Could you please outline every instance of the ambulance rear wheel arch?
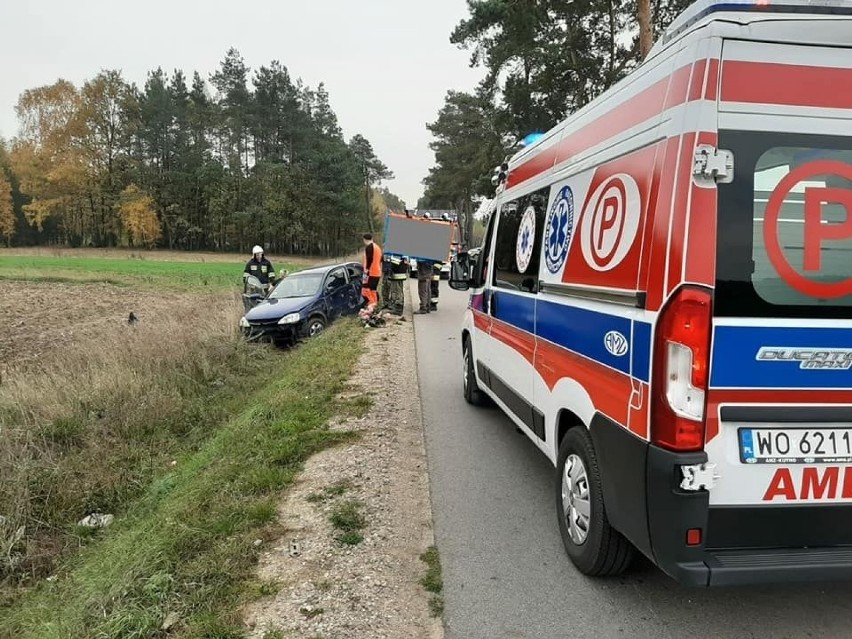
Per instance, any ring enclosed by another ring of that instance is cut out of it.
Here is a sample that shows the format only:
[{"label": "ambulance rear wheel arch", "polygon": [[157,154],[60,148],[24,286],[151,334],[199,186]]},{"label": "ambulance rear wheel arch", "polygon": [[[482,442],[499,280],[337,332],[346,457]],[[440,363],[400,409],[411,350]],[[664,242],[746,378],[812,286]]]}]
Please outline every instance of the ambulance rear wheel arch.
[{"label": "ambulance rear wheel arch", "polygon": [[610,525],[604,504],[601,477],[593,442],[588,428],[568,428],[559,446],[554,485],[559,529],[567,554],[581,573],[591,576],[610,576],[620,574],[630,566],[634,553],[634,547],[621,534]]},{"label": "ambulance rear wheel arch", "polygon": [[571,411],[566,409],[562,409],[557,413],[556,424],[556,448],[558,452],[564,438],[570,429],[576,427],[585,425],[577,415]]}]

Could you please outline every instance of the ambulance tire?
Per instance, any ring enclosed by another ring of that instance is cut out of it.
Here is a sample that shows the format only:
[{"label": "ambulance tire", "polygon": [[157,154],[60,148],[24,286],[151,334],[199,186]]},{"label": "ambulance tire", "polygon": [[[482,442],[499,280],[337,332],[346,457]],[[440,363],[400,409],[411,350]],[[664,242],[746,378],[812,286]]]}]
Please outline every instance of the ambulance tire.
[{"label": "ambulance tire", "polygon": [[[556,502],[561,536],[568,555],[577,568],[585,575],[600,577],[618,575],[628,568],[633,558],[634,548],[621,534],[610,526],[604,506],[600,473],[591,437],[584,425],[569,429],[562,441],[559,450],[555,483]],[[566,517],[563,496],[563,476],[569,458],[582,463],[581,473],[585,473],[590,511],[585,539],[578,543],[572,538]]]},{"label": "ambulance tire", "polygon": [[472,349],[469,337],[466,337],[463,346],[463,363],[464,367],[463,376],[463,388],[465,400],[470,404],[476,406],[485,406],[489,403],[488,398],[479,388],[475,375]]}]

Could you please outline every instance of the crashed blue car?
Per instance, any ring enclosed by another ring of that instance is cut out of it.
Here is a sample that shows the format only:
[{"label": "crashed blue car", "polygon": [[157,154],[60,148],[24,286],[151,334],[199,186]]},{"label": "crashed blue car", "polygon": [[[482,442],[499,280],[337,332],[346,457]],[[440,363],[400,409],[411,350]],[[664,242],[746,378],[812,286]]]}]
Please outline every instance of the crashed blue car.
[{"label": "crashed blue car", "polygon": [[243,334],[248,340],[271,341],[280,345],[292,345],[302,338],[316,336],[338,317],[357,314],[363,303],[361,293],[363,271],[360,263],[350,262],[312,268],[292,273],[283,278],[269,293],[267,297],[248,310],[239,323]]}]

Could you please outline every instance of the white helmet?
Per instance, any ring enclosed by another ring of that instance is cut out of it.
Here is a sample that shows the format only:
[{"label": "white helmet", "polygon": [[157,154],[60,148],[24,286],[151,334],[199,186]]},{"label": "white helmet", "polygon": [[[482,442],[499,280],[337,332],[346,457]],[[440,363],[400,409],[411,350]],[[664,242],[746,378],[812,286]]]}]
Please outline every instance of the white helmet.
[{"label": "white helmet", "polygon": [[423,215],[424,218],[427,219],[431,219],[431,215],[429,212],[425,212]]},{"label": "white helmet", "polygon": [[262,247],[256,244],[252,250],[252,255],[262,254],[264,251]]}]

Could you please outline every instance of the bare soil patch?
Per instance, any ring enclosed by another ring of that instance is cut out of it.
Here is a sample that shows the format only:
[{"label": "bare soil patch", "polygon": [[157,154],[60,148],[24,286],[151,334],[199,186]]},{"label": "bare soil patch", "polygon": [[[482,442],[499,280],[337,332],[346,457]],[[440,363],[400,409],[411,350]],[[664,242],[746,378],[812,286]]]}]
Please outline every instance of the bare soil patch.
[{"label": "bare soil patch", "polygon": [[360,433],[355,443],[320,452],[308,461],[302,475],[279,508],[279,523],[287,533],[260,557],[259,576],[277,584],[280,588],[275,596],[251,605],[245,616],[253,639],[275,631],[286,637],[335,639],[370,638],[436,639],[444,636],[441,621],[430,614],[429,594],[419,583],[428,568],[419,557],[434,543],[427,469],[417,382],[414,329],[409,310],[405,321],[371,330],[350,389],[342,399],[357,403],[359,398],[371,396],[373,403],[365,417],[343,419],[330,428]]},{"label": "bare soil patch", "polygon": [[[148,292],[102,284],[31,283],[0,281],[0,372],[23,368],[42,361],[58,350],[90,340],[96,340],[103,331],[127,322],[130,312],[134,313],[141,323],[157,322],[169,317],[184,317],[189,323],[196,314],[203,313],[205,298],[198,295]],[[215,304],[217,299],[229,301],[228,294],[210,298],[209,303]]]}]

